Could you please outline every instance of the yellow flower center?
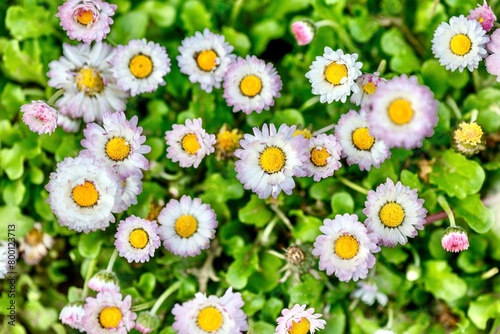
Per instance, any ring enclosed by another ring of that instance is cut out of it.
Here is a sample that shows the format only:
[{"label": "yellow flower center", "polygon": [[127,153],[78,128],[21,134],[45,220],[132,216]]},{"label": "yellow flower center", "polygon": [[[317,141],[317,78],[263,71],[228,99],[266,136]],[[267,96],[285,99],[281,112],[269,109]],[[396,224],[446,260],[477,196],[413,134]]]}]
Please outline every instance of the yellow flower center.
[{"label": "yellow flower center", "polygon": [[143,229],[141,228],[137,228],[139,229],[135,229],[130,233],[129,238],[129,242],[131,246],[137,249],[143,249],[148,244],[149,240],[149,236],[147,232]]},{"label": "yellow flower center", "polygon": [[96,70],[97,69],[85,67],[87,68],[81,68],[78,72],[75,78],[76,84],[79,91],[83,92],[87,95],[92,96],[102,91],[104,87],[104,83],[102,78]]},{"label": "yellow flower center", "polygon": [[363,91],[366,93],[371,95],[372,94],[376,91],[377,86],[372,82],[369,82],[363,86]]},{"label": "yellow flower center", "polygon": [[183,215],[178,218],[175,223],[175,230],[178,235],[183,238],[188,238],[192,236],[197,230],[198,225],[197,222],[196,218],[191,215],[187,214],[188,215]]},{"label": "yellow flower center", "polygon": [[32,228],[28,233],[25,238],[26,239],[26,243],[31,246],[36,246],[42,243],[43,237],[43,233],[39,230],[36,228]]},{"label": "yellow flower center", "polygon": [[237,130],[230,131],[226,130],[217,134],[217,146],[220,150],[228,152],[232,152],[233,151],[238,147],[239,143],[239,141],[242,137],[242,135],[237,132]]},{"label": "yellow flower center", "polygon": [[335,62],[331,62],[326,68],[324,74],[327,81],[333,85],[340,85],[343,78],[346,78],[348,75],[348,69],[346,65],[344,64],[339,64]]},{"label": "yellow flower center", "polygon": [[96,204],[99,198],[99,194],[95,186],[92,182],[86,181],[82,185],[78,185],[73,188],[72,193],[72,197],[75,202],[82,207],[90,207]]},{"label": "yellow flower center", "polygon": [[139,79],[143,79],[146,78],[152,73],[153,69],[153,63],[150,57],[146,55],[140,54],[138,54],[131,59],[129,63],[129,69],[134,76]]},{"label": "yellow flower center", "polygon": [[182,149],[188,153],[189,154],[195,154],[201,147],[194,133],[188,133],[182,138],[181,143]]},{"label": "yellow flower center", "polygon": [[316,147],[311,150],[311,155],[310,159],[313,164],[318,167],[322,167],[326,165],[327,163],[327,159],[331,156],[325,147],[319,147],[321,148]]},{"label": "yellow flower center", "polygon": [[296,322],[292,320],[292,325],[290,329],[288,331],[289,334],[305,334],[309,333],[310,327],[310,323],[308,319],[307,318],[303,318],[298,322]]},{"label": "yellow flower center", "polygon": [[462,56],[470,52],[471,48],[471,41],[469,37],[467,35],[463,34],[457,34],[451,39],[450,44],[450,48],[451,50],[455,55]]},{"label": "yellow flower center", "polygon": [[94,16],[92,11],[90,10],[79,10],[76,16],[77,21],[81,24],[84,25],[88,25],[94,22]]},{"label": "yellow flower center", "polygon": [[119,308],[118,308],[114,306],[109,306],[102,309],[99,315],[99,322],[102,327],[106,329],[110,329],[117,328],[122,319],[122,314]]},{"label": "yellow flower center", "polygon": [[223,317],[221,312],[215,307],[210,306],[201,310],[198,314],[197,319],[197,323],[200,328],[207,333],[211,333],[218,330],[222,325],[223,321]]},{"label": "yellow flower center", "polygon": [[302,136],[306,139],[308,139],[312,138],[312,132],[307,129],[299,129],[295,130],[292,136],[294,137],[300,135],[304,135]]},{"label": "yellow flower center", "polygon": [[248,97],[253,97],[260,93],[262,89],[262,82],[260,78],[254,75],[248,75],[244,77],[240,83],[240,90],[242,94]]},{"label": "yellow flower center", "polygon": [[374,143],[375,139],[370,133],[368,128],[364,127],[363,128],[359,128],[355,130],[352,134],[352,141],[354,145],[357,149],[367,151],[371,149]]},{"label": "yellow flower center", "polygon": [[358,252],[359,248],[359,244],[357,240],[353,236],[349,235],[343,235],[338,238],[335,242],[334,247],[334,251],[336,255],[343,259],[347,260],[353,258]]},{"label": "yellow flower center", "polygon": [[209,72],[213,70],[216,66],[217,53],[216,53],[212,50],[202,50],[196,57],[196,62],[199,68],[204,71]]},{"label": "yellow flower center", "polygon": [[393,202],[388,203],[384,204],[379,213],[379,217],[382,223],[383,224],[388,227],[394,228],[399,226],[403,223],[405,216],[404,210],[400,204]]},{"label": "yellow flower center", "polygon": [[398,125],[403,125],[409,123],[413,117],[414,113],[411,104],[408,100],[401,98],[395,100],[389,105],[388,110],[388,116],[392,122]]},{"label": "yellow flower center", "polygon": [[266,148],[261,154],[259,160],[259,164],[266,173],[271,174],[281,171],[284,166],[286,162],[286,158],[285,154],[282,149],[277,147],[271,146]]},{"label": "yellow flower center", "polygon": [[114,137],[107,142],[105,146],[105,151],[108,158],[114,161],[122,161],[128,157],[130,153],[130,146],[128,142],[122,137]]},{"label": "yellow flower center", "polygon": [[455,140],[463,144],[467,144],[476,146],[476,145],[480,144],[482,140],[483,132],[482,128],[476,122],[470,123],[463,122],[459,124],[459,129],[455,130],[454,137]]},{"label": "yellow flower center", "polygon": [[484,18],[482,16],[480,17],[479,17],[477,21],[480,23],[483,23],[484,22]]}]

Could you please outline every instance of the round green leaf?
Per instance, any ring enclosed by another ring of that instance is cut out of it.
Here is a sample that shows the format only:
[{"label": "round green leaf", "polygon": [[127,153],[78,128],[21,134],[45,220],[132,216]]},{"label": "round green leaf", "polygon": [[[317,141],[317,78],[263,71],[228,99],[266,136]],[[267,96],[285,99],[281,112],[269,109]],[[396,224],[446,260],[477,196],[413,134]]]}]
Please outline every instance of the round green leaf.
[{"label": "round green leaf", "polygon": [[335,214],[342,214],[347,213],[352,214],[354,211],[354,201],[352,197],[349,193],[345,192],[337,192],[332,196],[331,203],[332,212]]},{"label": "round green leaf", "polygon": [[86,234],[81,234],[78,244],[78,249],[81,255],[86,258],[96,258],[99,254],[101,249],[102,239],[102,235],[98,232],[93,232]]}]

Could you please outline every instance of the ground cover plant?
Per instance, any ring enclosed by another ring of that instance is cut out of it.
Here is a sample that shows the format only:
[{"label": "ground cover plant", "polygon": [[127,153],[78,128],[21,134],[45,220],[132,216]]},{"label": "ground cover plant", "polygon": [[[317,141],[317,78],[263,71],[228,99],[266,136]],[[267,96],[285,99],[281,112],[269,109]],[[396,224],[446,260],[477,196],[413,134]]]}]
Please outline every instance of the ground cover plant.
[{"label": "ground cover plant", "polygon": [[500,30],[498,1],[409,0],[256,0],[242,1],[21,0],[0,2],[0,315],[0,333],[145,333],[216,334],[397,333],[498,333],[500,329],[500,153]]}]

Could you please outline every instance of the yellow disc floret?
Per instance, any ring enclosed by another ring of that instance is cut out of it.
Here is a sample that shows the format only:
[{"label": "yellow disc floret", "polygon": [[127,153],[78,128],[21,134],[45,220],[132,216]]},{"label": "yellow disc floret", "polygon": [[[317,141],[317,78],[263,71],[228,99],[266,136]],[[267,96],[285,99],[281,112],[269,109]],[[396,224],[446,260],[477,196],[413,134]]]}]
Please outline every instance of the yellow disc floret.
[{"label": "yellow disc floret", "polygon": [[312,134],[310,130],[306,129],[296,129],[293,134],[292,136],[294,137],[300,135],[302,135],[305,139],[309,139],[312,138]]},{"label": "yellow disc floret", "polygon": [[194,133],[188,133],[182,138],[181,143],[182,149],[189,154],[195,154],[201,147]]},{"label": "yellow disc floret", "polygon": [[470,38],[466,35],[462,34],[457,34],[451,39],[450,44],[450,48],[452,52],[456,55],[461,56],[463,56],[469,53],[471,49],[471,42]]},{"label": "yellow disc floret", "polygon": [[122,137],[114,137],[107,142],[105,146],[105,151],[108,158],[114,161],[122,161],[128,157],[131,151],[129,143]]},{"label": "yellow disc floret", "polygon": [[261,154],[259,160],[259,165],[266,173],[271,174],[281,171],[285,165],[286,161],[286,156],[282,149],[274,146],[270,146],[266,148]]},{"label": "yellow disc floret", "polygon": [[477,145],[482,142],[483,132],[482,128],[475,122],[471,123],[463,122],[459,124],[459,129],[455,130],[454,135],[454,139],[458,142],[465,144],[472,145]]},{"label": "yellow disc floret", "polygon": [[311,155],[310,159],[313,164],[318,167],[323,167],[327,165],[328,159],[331,155],[325,147],[317,147],[312,149],[310,153]]},{"label": "yellow disc floret", "polygon": [[239,141],[243,136],[239,132],[237,129],[233,129],[232,131],[226,130],[219,132],[216,137],[216,147],[221,150],[225,152],[231,152],[235,150],[239,145]]},{"label": "yellow disc floret", "polygon": [[399,227],[403,222],[405,217],[404,208],[399,204],[394,202],[390,202],[383,205],[379,213],[379,217],[381,222],[386,226],[392,228]]},{"label": "yellow disc floret", "polygon": [[412,120],[414,113],[411,104],[408,100],[402,98],[398,98],[390,103],[388,110],[388,116],[392,122],[398,125],[403,125],[408,123]]},{"label": "yellow disc floret", "polygon": [[92,182],[86,181],[81,185],[78,185],[73,188],[72,193],[72,197],[76,204],[77,204],[81,207],[90,207],[96,204],[99,198],[99,194],[95,186]]},{"label": "yellow disc floret", "polygon": [[357,240],[353,236],[349,235],[343,235],[338,238],[335,242],[334,247],[334,251],[336,255],[343,259],[347,260],[353,258],[358,252],[359,248],[359,244]]},{"label": "yellow disc floret", "polygon": [[376,90],[377,86],[372,82],[369,82],[363,86],[363,91],[368,94],[370,95],[374,93]]},{"label": "yellow disc floret", "polygon": [[246,75],[242,80],[239,87],[242,94],[248,97],[253,97],[260,93],[262,89],[262,82],[260,78],[255,75]]},{"label": "yellow disc floret", "polygon": [[307,318],[303,318],[298,322],[296,322],[292,320],[292,325],[288,332],[290,334],[305,334],[309,333],[310,327],[310,323],[308,319]]},{"label": "yellow disc floret", "polygon": [[39,230],[36,228],[32,228],[28,233],[25,238],[27,244],[31,246],[36,246],[42,243],[43,239],[43,233]]},{"label": "yellow disc floret", "polygon": [[104,87],[104,83],[102,78],[96,69],[88,67],[84,67],[79,70],[75,77],[75,80],[78,90],[86,94],[87,95],[92,96],[102,91]]},{"label": "yellow disc floret", "polygon": [[137,228],[139,229],[135,229],[130,233],[129,238],[129,242],[131,246],[137,249],[143,249],[148,244],[149,240],[149,236],[147,232],[143,229],[141,228]]},{"label": "yellow disc floret", "polygon": [[348,69],[346,65],[344,64],[339,64],[335,62],[331,62],[326,68],[324,74],[327,81],[333,85],[340,85],[343,78],[346,78],[348,75]]},{"label": "yellow disc floret", "polygon": [[197,323],[200,328],[207,333],[211,333],[217,331],[222,326],[223,322],[223,317],[221,312],[217,308],[209,306],[201,310],[198,314],[197,319]]},{"label": "yellow disc floret", "polygon": [[187,214],[179,217],[175,222],[175,230],[178,235],[183,238],[188,238],[192,236],[197,230],[198,224],[196,218],[191,215]]},{"label": "yellow disc floret", "polygon": [[79,23],[86,26],[94,22],[94,15],[92,11],[90,10],[88,10],[80,9],[76,15],[76,19],[78,22]]},{"label": "yellow disc floret", "polygon": [[216,53],[212,50],[203,50],[197,54],[196,59],[197,66],[202,70],[208,72],[212,71],[217,66],[216,62],[217,58],[217,53]]},{"label": "yellow disc floret", "polygon": [[360,150],[369,151],[372,147],[375,141],[375,139],[370,133],[368,128],[364,127],[363,128],[359,128],[355,130],[352,134],[352,141],[355,147]]},{"label": "yellow disc floret", "polygon": [[102,327],[106,329],[113,329],[118,327],[122,319],[122,314],[119,308],[114,306],[107,306],[102,309],[99,315],[99,322]]},{"label": "yellow disc floret", "polygon": [[129,69],[133,76],[139,79],[143,79],[149,77],[153,70],[153,63],[150,57],[142,54],[138,54],[131,59],[129,63]]}]

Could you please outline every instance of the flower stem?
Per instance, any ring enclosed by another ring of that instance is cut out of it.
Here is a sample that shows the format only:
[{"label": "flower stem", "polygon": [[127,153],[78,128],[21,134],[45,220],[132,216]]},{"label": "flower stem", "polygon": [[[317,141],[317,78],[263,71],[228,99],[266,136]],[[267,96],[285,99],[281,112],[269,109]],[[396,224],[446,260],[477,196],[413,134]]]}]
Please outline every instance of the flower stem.
[{"label": "flower stem", "polygon": [[438,202],[446,213],[450,221],[450,225],[451,227],[455,227],[456,226],[454,216],[452,211],[445,197],[441,195],[440,194],[437,198],[437,200]]},{"label": "flower stem", "polygon": [[354,52],[359,54],[360,52],[359,48],[356,47],[352,41],[349,35],[343,27],[336,22],[331,20],[325,19],[327,20],[322,20],[314,23],[317,29],[318,29],[322,27],[328,26],[332,27],[339,38],[350,51]]},{"label": "flower stem", "polygon": [[394,308],[390,307],[388,309],[388,319],[387,323],[385,327],[389,329],[392,329],[393,325],[393,317],[394,319],[393,312],[394,314],[393,309]]},{"label": "flower stem", "polygon": [[106,269],[108,271],[112,271],[112,269],[118,255],[118,252],[116,248],[115,248],[108,263],[108,265]]},{"label": "flower stem", "polygon": [[313,136],[317,136],[318,135],[329,131],[335,128],[336,124],[334,123],[331,124],[318,130],[313,133]]},{"label": "flower stem", "polygon": [[47,102],[48,105],[53,106],[54,106],[55,101],[66,92],[65,91],[64,89],[59,89],[59,90],[55,92],[52,96]]},{"label": "flower stem", "polygon": [[231,12],[230,21],[232,23],[233,27],[235,23],[240,11],[243,4],[243,0],[236,0],[234,4]]},{"label": "flower stem", "polygon": [[82,300],[84,300],[88,294],[88,282],[92,276],[95,266],[97,262],[97,257],[94,257],[90,262],[89,266],[88,266],[83,288],[82,295]]},{"label": "flower stem", "polygon": [[470,123],[474,123],[477,119],[478,114],[478,110],[477,109],[473,109],[471,112]]},{"label": "flower stem", "polygon": [[303,111],[312,106],[320,101],[320,97],[319,96],[315,96],[313,97],[312,97],[303,103],[301,107],[300,106],[299,111]]},{"label": "flower stem", "polygon": [[381,76],[385,70],[386,69],[387,61],[384,59],[382,59],[376,71]]},{"label": "flower stem", "polygon": [[368,195],[368,190],[353,182],[349,180],[342,176],[337,176],[337,179],[345,185],[354,190],[362,194],[367,195]]},{"label": "flower stem", "polygon": [[290,221],[286,215],[279,209],[277,205],[273,204],[269,206],[271,207],[271,208],[283,222],[291,232],[293,231],[293,227]]},{"label": "flower stem", "polygon": [[275,256],[275,257],[279,258],[283,260],[286,260],[286,256],[274,250],[268,250],[267,253],[268,253]]},{"label": "flower stem", "polygon": [[453,98],[449,95],[446,98],[446,102],[450,108],[451,108],[455,115],[458,120],[462,119],[462,115],[458,106]]},{"label": "flower stem", "polygon": [[150,311],[150,314],[154,316],[159,308],[166,299],[174,292],[179,289],[181,285],[181,281],[178,281],[173,284],[166,290],[162,293],[162,294],[157,300]]},{"label": "flower stem", "polygon": [[260,236],[260,244],[264,246],[266,246],[269,242],[269,237],[272,231],[276,225],[278,221],[278,218],[276,217],[269,222],[264,230]]}]

